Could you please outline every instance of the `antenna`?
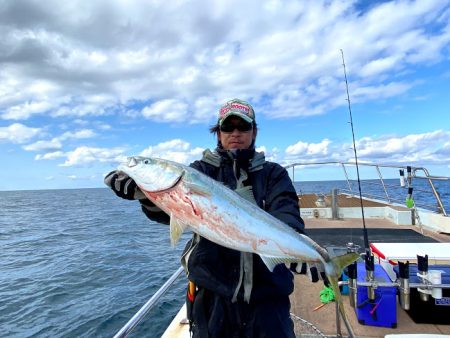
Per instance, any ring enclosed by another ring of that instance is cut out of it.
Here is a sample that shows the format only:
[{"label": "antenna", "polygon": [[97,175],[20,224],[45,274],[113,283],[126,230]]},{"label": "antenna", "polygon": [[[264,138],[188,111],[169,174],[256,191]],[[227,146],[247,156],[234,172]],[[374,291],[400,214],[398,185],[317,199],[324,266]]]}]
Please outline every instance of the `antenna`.
[{"label": "antenna", "polygon": [[340,49],[342,58],[342,62],[345,80],[347,97],[349,114],[350,116],[350,122],[352,134],[353,143],[353,147],[355,162],[357,174],[358,187],[359,191],[360,203],[362,215],[363,228],[364,242],[366,253],[370,254],[370,250],[368,238],[367,228],[366,228],[364,211],[362,195],[361,189],[361,185],[359,171],[358,161],[354,131],[352,115],[351,104],[349,93],[348,82],[347,78],[346,67],[344,57],[344,53],[342,49]]}]

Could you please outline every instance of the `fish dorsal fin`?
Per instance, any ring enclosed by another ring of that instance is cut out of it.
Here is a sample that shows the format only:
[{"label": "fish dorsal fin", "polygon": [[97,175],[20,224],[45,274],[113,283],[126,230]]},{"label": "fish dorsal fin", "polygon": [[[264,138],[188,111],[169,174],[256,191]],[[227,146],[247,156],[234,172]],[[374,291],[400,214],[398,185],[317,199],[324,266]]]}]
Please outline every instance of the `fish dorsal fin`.
[{"label": "fish dorsal fin", "polygon": [[178,242],[185,229],[187,228],[187,225],[180,220],[176,218],[171,215],[170,220],[170,233],[171,245],[174,247]]},{"label": "fish dorsal fin", "polygon": [[236,193],[245,199],[255,204],[256,204],[256,201],[253,194],[252,186],[244,186],[246,187],[239,188],[235,190]]},{"label": "fish dorsal fin", "polygon": [[293,262],[296,261],[293,259],[276,257],[264,256],[260,256],[262,260],[269,270],[269,271],[273,272],[274,269],[276,265],[281,264]]}]

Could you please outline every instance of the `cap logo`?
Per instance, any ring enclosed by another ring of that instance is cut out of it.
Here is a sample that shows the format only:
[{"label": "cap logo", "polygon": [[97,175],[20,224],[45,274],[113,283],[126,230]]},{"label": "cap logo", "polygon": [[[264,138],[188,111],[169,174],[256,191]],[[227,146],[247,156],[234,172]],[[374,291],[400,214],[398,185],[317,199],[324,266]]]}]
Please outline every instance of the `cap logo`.
[{"label": "cap logo", "polygon": [[220,109],[220,116],[222,117],[228,112],[231,110],[237,110],[247,115],[250,113],[250,109],[249,107],[242,104],[236,103],[231,103],[231,105],[229,105]]}]

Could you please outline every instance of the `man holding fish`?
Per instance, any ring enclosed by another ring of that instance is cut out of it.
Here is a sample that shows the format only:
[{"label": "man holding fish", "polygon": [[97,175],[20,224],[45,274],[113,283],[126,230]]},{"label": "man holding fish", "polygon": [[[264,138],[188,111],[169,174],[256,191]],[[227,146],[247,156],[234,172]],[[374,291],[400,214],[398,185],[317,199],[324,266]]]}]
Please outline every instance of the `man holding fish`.
[{"label": "man holding fish", "polygon": [[297,195],[286,170],[278,164],[264,160],[264,154],[255,151],[255,142],[258,131],[253,107],[245,101],[234,99],[222,106],[218,114],[217,124],[209,130],[217,136],[217,148],[213,151],[205,150],[202,159],[194,162],[188,167],[165,160],[135,157],[105,177],[105,181],[119,197],[139,200],[147,217],[158,222],[170,224],[171,243],[175,244],[186,227],[196,234],[188,243],[181,259],[189,280],[187,294],[188,316],[194,337],[295,337],[290,312],[289,296],[294,289],[293,276],[284,263],[305,261],[322,264],[332,283],[336,283],[342,266],[349,263],[355,257],[347,257],[341,261],[331,260],[326,251],[303,234],[304,223],[300,216]]}]

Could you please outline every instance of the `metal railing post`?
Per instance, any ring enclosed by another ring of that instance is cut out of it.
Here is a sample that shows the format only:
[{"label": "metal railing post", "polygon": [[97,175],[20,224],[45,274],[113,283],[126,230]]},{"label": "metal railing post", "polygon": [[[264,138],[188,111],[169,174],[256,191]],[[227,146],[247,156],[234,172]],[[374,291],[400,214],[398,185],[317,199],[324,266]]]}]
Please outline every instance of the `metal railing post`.
[{"label": "metal railing post", "polygon": [[378,165],[376,165],[376,169],[377,171],[382,185],[387,199],[390,203],[391,201],[391,200],[388,194],[383,178],[380,170]]},{"label": "metal railing post", "polygon": [[119,331],[113,338],[120,338],[125,337],[132,332],[132,331],[147,314],[153,307],[159,299],[169,288],[182,273],[185,269],[181,266],[164,284],[141,308]]},{"label": "metal railing post", "polygon": [[342,163],[340,163],[343,169],[345,177],[346,177],[347,184],[349,188],[349,190],[352,194],[353,193],[351,185],[349,181],[348,174],[344,163],[340,162]]},{"label": "metal railing post", "polygon": [[339,219],[338,202],[338,189],[334,188],[331,192],[331,202],[332,218],[333,220],[337,220]]},{"label": "metal railing post", "polygon": [[448,216],[445,209],[439,194],[436,189],[431,178],[427,169],[425,168],[414,168],[414,178],[416,170],[422,170],[425,174],[426,179],[427,179],[435,197],[440,208],[444,216]]}]

